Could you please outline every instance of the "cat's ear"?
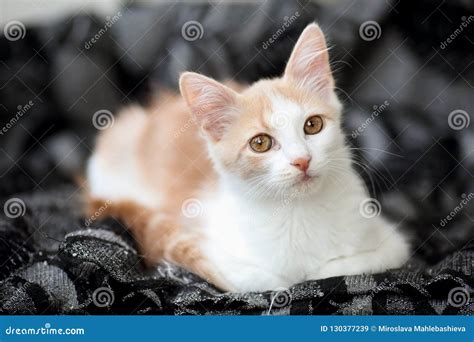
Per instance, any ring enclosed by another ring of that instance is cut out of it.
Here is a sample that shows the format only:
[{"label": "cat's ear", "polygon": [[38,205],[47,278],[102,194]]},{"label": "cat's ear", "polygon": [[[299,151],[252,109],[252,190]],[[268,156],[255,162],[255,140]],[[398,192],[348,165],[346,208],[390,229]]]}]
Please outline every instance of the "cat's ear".
[{"label": "cat's ear", "polygon": [[238,95],[235,91],[212,79],[196,73],[190,72],[184,72],[180,78],[179,85],[181,93],[194,116],[206,134],[216,142],[220,140],[232,123],[235,116],[233,109],[236,98]]},{"label": "cat's ear", "polygon": [[284,77],[285,78],[310,91],[315,91],[322,95],[328,94],[334,87],[334,82],[330,68],[328,50],[324,35],[318,25],[313,23],[306,27],[300,36],[293,50],[285,70]]}]

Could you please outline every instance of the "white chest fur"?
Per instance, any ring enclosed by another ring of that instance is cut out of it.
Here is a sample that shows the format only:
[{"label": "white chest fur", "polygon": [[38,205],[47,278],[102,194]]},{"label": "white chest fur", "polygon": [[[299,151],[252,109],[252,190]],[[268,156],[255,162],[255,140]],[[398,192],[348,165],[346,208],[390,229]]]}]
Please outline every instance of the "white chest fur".
[{"label": "white chest fur", "polygon": [[[286,287],[301,281],[328,276],[321,273],[321,269],[332,260],[349,257],[376,249],[383,238],[382,231],[386,230],[387,224],[381,219],[370,220],[362,216],[359,211],[359,205],[367,196],[356,175],[349,175],[345,181],[329,185],[338,188],[322,189],[322,195],[305,198],[295,198],[279,203],[264,203],[241,199],[223,190],[210,197],[203,199],[205,220],[204,226],[205,242],[203,248],[206,255],[229,283],[239,290],[256,289],[266,290]],[[361,265],[353,265],[358,271]]]}]

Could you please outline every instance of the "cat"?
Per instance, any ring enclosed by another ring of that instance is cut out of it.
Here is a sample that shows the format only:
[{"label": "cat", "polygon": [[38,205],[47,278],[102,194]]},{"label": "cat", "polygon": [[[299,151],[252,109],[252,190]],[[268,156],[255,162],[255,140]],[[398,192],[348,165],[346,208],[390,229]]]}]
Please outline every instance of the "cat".
[{"label": "cat", "polygon": [[342,104],[337,98],[324,34],[316,23],[311,23],[304,29],[293,50],[282,77],[261,80],[246,88],[233,84],[227,85],[193,72],[184,72],[179,79],[181,96],[168,93],[150,108],[134,107],[125,109],[112,127],[102,132],[87,167],[91,207],[109,200],[108,214],[121,218],[132,232],[145,258],[150,265],[166,260],[180,265],[196,273],[224,291],[260,291],[286,288],[303,281],[346,275],[380,272],[403,265],[409,257],[409,245],[407,239],[380,215],[365,215],[359,208],[368,198],[363,182],[351,165],[350,149],[345,145],[341,124]]}]

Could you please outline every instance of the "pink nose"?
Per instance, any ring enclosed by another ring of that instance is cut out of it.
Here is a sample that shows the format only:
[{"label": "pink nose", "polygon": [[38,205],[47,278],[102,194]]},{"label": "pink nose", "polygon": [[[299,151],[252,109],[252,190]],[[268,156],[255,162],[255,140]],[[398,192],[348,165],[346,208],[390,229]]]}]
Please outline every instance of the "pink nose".
[{"label": "pink nose", "polygon": [[306,172],[309,166],[309,164],[311,160],[311,158],[296,158],[291,164],[303,172]]}]

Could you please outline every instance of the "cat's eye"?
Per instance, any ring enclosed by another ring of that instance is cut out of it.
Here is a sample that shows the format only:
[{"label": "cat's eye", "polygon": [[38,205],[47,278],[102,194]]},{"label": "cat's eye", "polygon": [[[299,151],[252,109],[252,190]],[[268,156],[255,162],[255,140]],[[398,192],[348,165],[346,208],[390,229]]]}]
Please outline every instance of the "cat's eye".
[{"label": "cat's eye", "polygon": [[315,115],[310,117],[306,120],[306,121],[304,125],[304,130],[305,134],[312,135],[319,133],[322,130],[323,126],[323,120],[321,116],[319,115]]},{"label": "cat's eye", "polygon": [[266,152],[270,150],[273,144],[273,140],[272,137],[266,134],[259,134],[250,139],[249,144],[250,148],[255,152],[260,153]]}]

